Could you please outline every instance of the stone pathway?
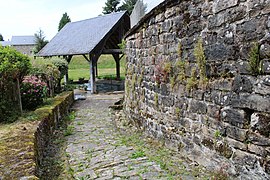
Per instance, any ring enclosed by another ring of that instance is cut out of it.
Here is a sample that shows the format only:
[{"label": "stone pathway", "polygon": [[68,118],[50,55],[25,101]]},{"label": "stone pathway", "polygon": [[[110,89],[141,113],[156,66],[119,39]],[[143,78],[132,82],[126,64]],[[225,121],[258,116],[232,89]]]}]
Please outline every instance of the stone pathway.
[{"label": "stone pathway", "polygon": [[112,179],[116,180],[121,179],[168,179],[168,175],[166,171],[162,170],[159,165],[152,161],[151,161],[139,151],[136,151],[134,147],[130,147],[120,143],[119,134],[116,130],[110,112],[109,106],[113,105],[118,100],[124,95],[120,94],[115,94],[113,95],[103,94],[97,95],[89,95],[85,101],[76,102],[73,107],[76,112],[76,116],[75,121],[68,126],[67,131],[70,134],[67,139],[67,145],[66,154],[68,158],[69,167],[69,171],[75,179]]}]

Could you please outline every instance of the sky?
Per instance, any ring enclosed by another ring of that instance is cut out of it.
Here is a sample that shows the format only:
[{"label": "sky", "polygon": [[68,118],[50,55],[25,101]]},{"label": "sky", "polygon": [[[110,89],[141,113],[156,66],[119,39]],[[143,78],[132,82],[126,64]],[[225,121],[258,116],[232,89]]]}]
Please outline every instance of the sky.
[{"label": "sky", "polygon": [[95,17],[102,14],[102,7],[104,7],[106,0],[41,0],[3,0],[0,4],[1,4],[0,17],[0,34],[2,34],[5,40],[10,40],[12,36],[21,35],[34,35],[40,28],[44,32],[47,40],[51,40],[58,30],[58,25],[61,18],[66,11],[72,21],[77,21],[90,18]]},{"label": "sky", "polygon": [[[5,41],[10,40],[12,36],[30,35],[34,35],[40,28],[44,33],[47,40],[51,40],[56,34],[58,30],[58,25],[61,18],[66,11],[72,22],[91,18],[95,17],[101,14],[106,1],[107,0],[1,0],[0,17],[0,32],[3,36]],[[157,4],[164,0],[145,0],[143,1],[149,5],[154,6],[153,4]]]}]

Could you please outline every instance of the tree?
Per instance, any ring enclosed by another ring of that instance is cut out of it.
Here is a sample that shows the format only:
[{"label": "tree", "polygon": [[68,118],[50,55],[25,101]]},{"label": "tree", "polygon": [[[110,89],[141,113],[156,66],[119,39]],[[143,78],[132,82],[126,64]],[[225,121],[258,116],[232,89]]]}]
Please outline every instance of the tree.
[{"label": "tree", "polygon": [[108,14],[110,13],[119,11],[119,8],[117,7],[120,3],[120,0],[107,0],[107,2],[105,2],[105,7],[103,7],[103,14]]},{"label": "tree", "polygon": [[49,41],[45,40],[46,36],[45,38],[44,32],[40,29],[37,33],[34,34],[35,38],[35,43],[34,54],[37,54],[48,42]]},{"label": "tree", "polygon": [[137,1],[138,0],[124,0],[123,4],[119,7],[119,10],[123,10],[124,12],[124,10],[128,11],[129,14],[131,14],[135,5]]},{"label": "tree", "polygon": [[66,12],[65,12],[62,17],[59,23],[58,30],[59,32],[67,23],[71,22],[71,20],[69,16],[68,16]]},{"label": "tree", "polygon": [[0,35],[0,41],[4,41],[4,39],[1,33]]}]

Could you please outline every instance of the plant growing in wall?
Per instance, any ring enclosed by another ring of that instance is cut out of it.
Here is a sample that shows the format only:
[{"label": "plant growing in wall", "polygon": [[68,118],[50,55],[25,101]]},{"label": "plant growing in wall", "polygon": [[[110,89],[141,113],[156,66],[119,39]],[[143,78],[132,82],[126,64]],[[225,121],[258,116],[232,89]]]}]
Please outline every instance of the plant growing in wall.
[{"label": "plant growing in wall", "polygon": [[179,41],[178,47],[178,51],[177,49],[178,55],[179,57],[177,61],[175,62],[173,71],[175,75],[174,76],[171,81],[171,84],[175,83],[173,84],[180,83],[185,84],[186,76],[186,72],[185,74],[186,68],[186,63],[183,59],[182,61],[182,55],[183,51],[182,50],[182,46],[180,42]]},{"label": "plant growing in wall", "polygon": [[170,75],[171,73],[172,75],[172,66],[171,62],[169,62],[163,63],[165,62],[162,63],[158,65],[156,65],[155,70],[155,80],[157,84],[161,84],[161,82],[165,83],[167,82]]},{"label": "plant growing in wall", "polygon": [[187,79],[186,90],[189,91],[193,89],[197,88],[198,83],[197,78],[196,72],[196,68],[192,68],[191,73],[191,77]]},{"label": "plant growing in wall", "polygon": [[175,65],[175,66],[178,70],[177,81],[182,82],[186,80],[186,76],[185,71],[186,62],[182,60],[178,60]]},{"label": "plant growing in wall", "polygon": [[196,59],[196,62],[199,69],[199,78],[200,76],[199,86],[201,86],[205,85],[207,81],[206,72],[206,60],[204,52],[203,43],[202,39],[199,39],[195,47],[194,51],[194,55]]},{"label": "plant growing in wall", "polygon": [[154,95],[154,104],[157,108],[158,106],[158,94],[156,92]]},{"label": "plant growing in wall", "polygon": [[121,43],[118,44],[119,47],[124,54],[126,47],[126,42],[123,38],[121,42]]},{"label": "plant growing in wall", "polygon": [[249,53],[248,66],[248,68],[249,72],[253,74],[254,75],[258,75],[263,74],[263,64],[260,58],[259,51],[260,48],[259,47],[258,43],[254,43]]}]

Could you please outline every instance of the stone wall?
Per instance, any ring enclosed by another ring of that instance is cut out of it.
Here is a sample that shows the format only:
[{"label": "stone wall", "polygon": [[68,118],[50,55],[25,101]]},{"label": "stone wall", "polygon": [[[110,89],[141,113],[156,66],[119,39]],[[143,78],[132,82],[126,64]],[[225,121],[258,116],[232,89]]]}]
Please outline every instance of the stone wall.
[{"label": "stone wall", "polygon": [[30,56],[33,55],[33,50],[35,47],[35,45],[13,45],[12,47],[23,54]]},{"label": "stone wall", "polygon": [[74,96],[73,92],[68,92],[58,97],[54,100],[55,103],[50,107],[46,107],[38,109],[36,111],[40,116],[44,116],[43,117],[38,125],[37,129],[34,134],[35,138],[34,145],[36,168],[36,173],[38,176],[39,172],[39,168],[42,163],[42,162],[46,155],[45,152],[47,146],[54,132],[55,128],[59,125],[61,120],[65,116],[69,113],[69,110],[74,101]]},{"label": "stone wall", "polygon": [[232,176],[247,179],[263,179],[270,178],[270,141],[269,137],[270,129],[270,12],[270,0],[229,0],[225,1],[217,0],[167,0],[147,14],[126,36],[127,73],[126,80],[126,88],[124,109],[128,117],[134,121],[136,125],[144,130],[153,137],[165,140],[166,144],[184,154],[192,160],[213,170],[224,170]]}]

